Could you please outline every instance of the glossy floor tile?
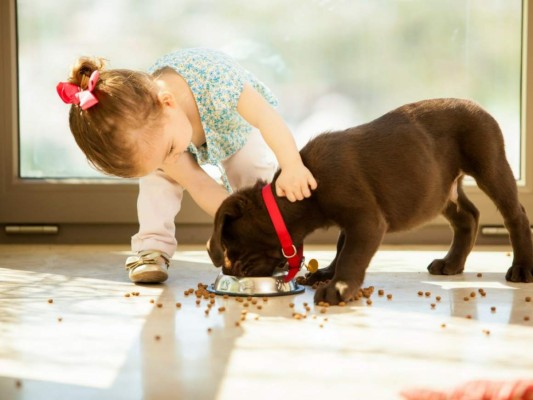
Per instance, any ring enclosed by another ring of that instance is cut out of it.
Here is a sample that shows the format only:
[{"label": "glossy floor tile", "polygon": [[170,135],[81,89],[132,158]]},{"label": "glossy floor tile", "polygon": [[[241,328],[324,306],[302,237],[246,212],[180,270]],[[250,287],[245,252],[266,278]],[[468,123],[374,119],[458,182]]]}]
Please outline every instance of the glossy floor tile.
[{"label": "glossy floor tile", "polygon": [[[400,391],[414,387],[451,388],[472,379],[508,380],[533,377],[533,286],[505,282],[504,275],[511,262],[507,248],[487,249],[479,248],[469,257],[465,274],[449,277],[430,276],[425,267],[432,259],[445,255],[445,249],[387,247],[380,250],[372,262],[364,286],[375,286],[370,305],[365,298],[341,307],[324,308],[312,305],[313,289],[306,289],[304,294],[243,302],[217,297],[207,314],[209,301],[183,294],[188,289],[213,282],[218,273],[201,248],[182,248],[174,255],[169,279],[165,284],[137,286],[129,282],[122,267],[128,248],[116,246],[3,246],[0,251],[0,399],[270,399],[275,398],[300,399],[331,398],[400,399]],[[333,258],[333,247],[314,247],[306,248],[306,258],[315,257],[323,267]]]}]

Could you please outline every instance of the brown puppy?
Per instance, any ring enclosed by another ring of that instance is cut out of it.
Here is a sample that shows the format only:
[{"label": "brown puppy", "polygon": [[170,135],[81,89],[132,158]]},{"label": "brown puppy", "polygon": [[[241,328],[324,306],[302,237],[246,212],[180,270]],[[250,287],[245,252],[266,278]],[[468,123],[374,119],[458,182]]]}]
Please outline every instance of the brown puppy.
[{"label": "brown puppy", "polygon": [[[454,234],[452,245],[445,257],[433,261],[428,267],[430,274],[447,275],[462,273],[467,256],[474,245],[478,228],[478,211],[465,195],[461,186],[463,175],[471,175],[500,210],[509,233],[514,253],[513,263],[505,278],[514,282],[533,282],[533,249],[529,220],[517,197],[517,186],[505,155],[503,138],[497,122],[485,111],[473,102],[456,99],[435,99],[405,105],[369,123],[342,131],[322,134],[311,141],[301,150],[302,159],[318,181],[318,187],[309,199],[292,203],[284,198],[275,197],[296,247],[302,243],[305,237],[317,228],[337,225],[341,229],[336,256],[331,265],[312,276],[312,280],[332,279],[330,283],[316,291],[315,302],[324,301],[333,304],[353,298],[363,281],[366,269],[379,246],[385,233],[411,229],[442,213],[451,224]],[[225,200],[217,211],[208,251],[215,266],[223,266],[224,273],[241,276],[270,276],[275,268],[285,263],[277,237],[261,196],[262,181],[253,187],[237,192]]]}]

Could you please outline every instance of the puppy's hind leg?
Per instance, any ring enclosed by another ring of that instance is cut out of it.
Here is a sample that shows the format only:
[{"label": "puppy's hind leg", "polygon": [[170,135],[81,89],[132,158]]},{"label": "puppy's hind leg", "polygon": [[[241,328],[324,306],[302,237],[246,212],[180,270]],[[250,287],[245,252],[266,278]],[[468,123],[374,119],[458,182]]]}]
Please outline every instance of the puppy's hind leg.
[{"label": "puppy's hind leg", "polygon": [[457,181],[457,200],[453,199],[449,200],[442,214],[450,223],[453,230],[453,237],[452,244],[448,252],[444,258],[434,260],[428,267],[428,271],[434,275],[452,275],[461,273],[464,269],[465,262],[467,257],[474,245],[477,236],[479,216],[479,212],[466,196],[461,185],[462,177]]},{"label": "puppy's hind leg", "polygon": [[328,281],[332,279],[335,273],[336,266],[338,259],[340,253],[344,245],[345,240],[345,236],[343,231],[341,231],[337,242],[336,253],[335,257],[330,264],[326,267],[320,269],[314,273],[307,273],[305,277],[305,284],[310,286],[318,282]]},{"label": "puppy's hind leg", "polygon": [[495,203],[503,217],[505,226],[509,232],[510,239],[513,250],[514,256],[513,262],[506,275],[506,280],[514,282],[533,282],[533,245],[532,241],[530,223],[524,208],[518,201],[517,187],[511,170],[503,156],[500,162],[493,162],[497,169],[488,169],[475,178],[479,186]]}]

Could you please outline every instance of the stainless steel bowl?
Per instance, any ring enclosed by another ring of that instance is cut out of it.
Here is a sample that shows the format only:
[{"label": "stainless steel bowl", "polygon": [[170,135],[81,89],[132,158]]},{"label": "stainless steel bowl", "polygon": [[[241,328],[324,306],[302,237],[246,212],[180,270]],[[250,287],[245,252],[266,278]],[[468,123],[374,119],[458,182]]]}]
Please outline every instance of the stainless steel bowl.
[{"label": "stainless steel bowl", "polygon": [[276,275],[269,277],[238,277],[226,275],[220,273],[213,284],[207,288],[208,291],[219,295],[240,296],[256,296],[261,297],[278,296],[298,294],[304,292],[305,288],[297,284],[295,280],[288,282],[283,282],[284,275]]}]

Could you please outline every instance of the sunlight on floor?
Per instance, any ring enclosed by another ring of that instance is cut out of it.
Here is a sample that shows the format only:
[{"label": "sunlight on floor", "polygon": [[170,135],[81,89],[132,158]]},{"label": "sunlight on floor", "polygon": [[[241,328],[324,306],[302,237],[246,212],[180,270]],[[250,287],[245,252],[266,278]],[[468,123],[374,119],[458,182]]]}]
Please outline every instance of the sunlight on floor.
[{"label": "sunlight on floor", "polygon": [[[533,377],[533,320],[533,285],[506,283],[504,275],[512,261],[506,249],[476,251],[469,256],[465,273],[453,276],[434,276],[427,273],[426,266],[434,259],[444,257],[445,249],[423,248],[418,251],[397,247],[382,248],[372,260],[363,286],[376,288],[372,295],[341,307],[321,307],[313,304],[314,291],[308,287],[303,294],[243,302],[230,298],[199,299],[185,293],[188,289],[213,282],[220,271],[213,267],[203,246],[181,248],[173,256],[168,281],[161,285],[135,285],[129,282],[123,264],[130,251],[112,246],[14,246],[3,252],[0,271],[0,397],[27,400],[69,399],[84,400],[160,399],[175,398],[202,400],[269,399],[282,396],[293,399],[354,396],[380,400],[400,399],[400,391],[416,387],[449,388],[473,379],[515,379]],[[306,259],[316,258],[322,268],[334,258],[333,247],[307,246]]]},{"label": "sunlight on floor", "polygon": [[[146,319],[152,308],[148,302],[133,304],[123,295],[131,289],[131,284],[92,279],[73,278],[63,275],[0,268],[2,295],[0,299],[0,312],[1,332],[0,369],[2,375],[7,376],[102,388],[108,387],[116,378],[132,345],[138,338]],[[161,288],[146,288],[155,299],[162,292]]]}]

